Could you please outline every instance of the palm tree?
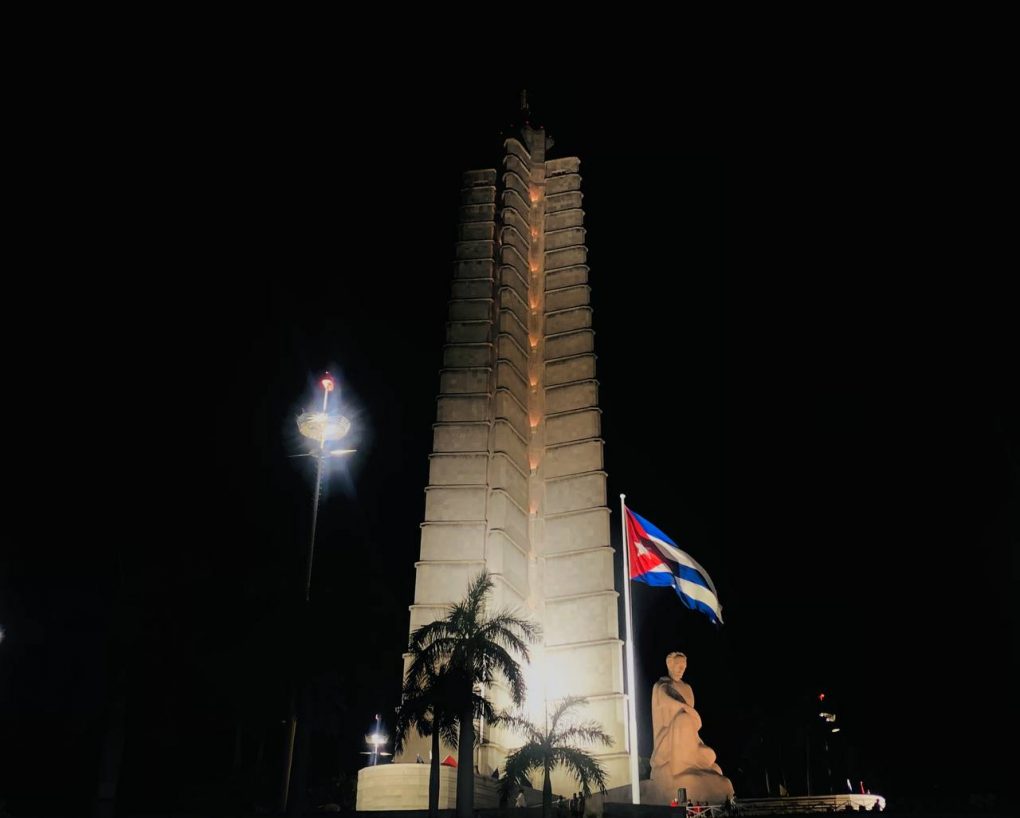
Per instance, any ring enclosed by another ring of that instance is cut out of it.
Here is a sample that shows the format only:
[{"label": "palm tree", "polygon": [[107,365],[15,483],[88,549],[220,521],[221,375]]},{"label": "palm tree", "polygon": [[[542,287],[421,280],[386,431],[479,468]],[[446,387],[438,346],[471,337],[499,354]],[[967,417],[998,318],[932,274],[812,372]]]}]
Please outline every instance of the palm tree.
[{"label": "palm tree", "polygon": [[475,740],[473,720],[476,714],[474,685],[492,680],[497,674],[502,677],[515,705],[521,706],[527,688],[516,655],[524,662],[529,660],[528,644],[536,640],[540,632],[538,626],[503,609],[488,616],[484,610],[485,598],[494,585],[491,576],[484,571],[470,583],[466,598],[450,608],[446,617],[420,627],[411,635],[410,650],[413,657],[407,674],[413,685],[424,686],[430,674],[442,669],[450,686],[452,709],[456,716],[459,729],[458,741],[457,818],[473,818],[474,777],[472,757]]},{"label": "palm tree", "polygon": [[525,784],[530,771],[540,769],[544,772],[543,793],[543,818],[548,818],[552,803],[551,771],[561,765],[579,781],[583,794],[590,797],[592,783],[604,794],[606,782],[605,770],[599,761],[586,751],[575,746],[577,742],[592,744],[599,743],[608,747],[614,742],[597,721],[576,723],[564,718],[573,708],[587,704],[587,699],[580,697],[567,697],[561,701],[548,721],[548,727],[544,730],[522,716],[502,715],[500,721],[524,735],[527,743],[507,756],[502,784],[504,795],[509,796],[510,790]]},{"label": "palm tree", "polygon": [[[395,728],[395,752],[400,753],[404,748],[406,739],[413,728],[420,736],[431,738],[431,751],[429,785],[429,818],[438,816],[439,799],[440,740],[458,750],[457,705],[455,696],[459,692],[450,675],[441,669],[428,669],[423,679],[415,680],[409,673],[403,686],[401,703]],[[497,715],[489,702],[484,697],[472,692],[472,705],[475,718],[480,716],[489,721],[497,721]]]}]

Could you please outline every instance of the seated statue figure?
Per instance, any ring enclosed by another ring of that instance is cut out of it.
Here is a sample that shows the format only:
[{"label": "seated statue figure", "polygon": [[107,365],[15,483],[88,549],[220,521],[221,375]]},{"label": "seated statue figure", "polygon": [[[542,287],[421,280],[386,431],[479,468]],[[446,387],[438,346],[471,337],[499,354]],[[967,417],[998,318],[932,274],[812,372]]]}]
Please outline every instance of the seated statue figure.
[{"label": "seated statue figure", "polygon": [[643,803],[668,804],[675,797],[679,787],[686,787],[686,797],[693,801],[720,805],[735,793],[732,784],[722,773],[713,750],[703,743],[698,733],[703,723],[694,706],[693,689],[682,678],[687,666],[687,657],[682,652],[672,652],[665,658],[669,675],[660,679],[655,683],[652,694],[652,716],[654,743],[651,759],[651,781],[647,789],[648,799],[642,798]]}]

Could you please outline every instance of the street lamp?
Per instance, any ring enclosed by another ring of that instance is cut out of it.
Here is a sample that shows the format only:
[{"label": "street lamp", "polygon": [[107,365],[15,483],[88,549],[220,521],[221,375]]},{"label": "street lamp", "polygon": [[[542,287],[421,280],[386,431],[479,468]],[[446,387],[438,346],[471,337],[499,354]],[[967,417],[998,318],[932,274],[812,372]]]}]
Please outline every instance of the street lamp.
[{"label": "street lamp", "polygon": [[323,402],[321,412],[304,412],[297,419],[298,428],[301,434],[317,443],[317,448],[306,454],[294,456],[312,456],[317,460],[311,531],[306,569],[305,592],[305,602],[309,601],[319,501],[321,493],[324,461],[329,457],[341,456],[357,451],[353,449],[326,449],[326,443],[341,439],[346,436],[351,426],[350,420],[343,416],[328,411],[329,396],[335,390],[335,381],[327,371],[320,381],[323,391]]},{"label": "street lamp", "polygon": [[374,732],[365,736],[365,741],[373,749],[360,753],[371,756],[371,766],[376,766],[380,756],[391,756],[392,753],[381,751],[381,747],[385,746],[389,742],[389,737],[382,732],[381,725],[381,714],[376,714],[376,723]]},{"label": "street lamp", "polygon": [[[832,768],[829,745],[829,739],[832,734],[840,732],[840,727],[830,727],[830,734],[823,737],[823,745],[825,752],[828,782],[830,794],[833,792],[832,777]],[[837,717],[836,714],[822,711],[818,714],[820,719],[830,725],[836,722]]]},{"label": "street lamp", "polygon": [[[291,456],[316,458],[316,475],[313,499],[312,523],[307,556],[304,590],[304,599],[307,604],[310,600],[310,591],[318,515],[325,461],[329,458],[353,453],[356,449],[343,449],[327,448],[327,444],[342,439],[350,431],[351,423],[349,419],[337,413],[329,412],[329,397],[336,387],[335,379],[326,371],[318,383],[323,391],[321,411],[307,411],[298,416],[297,423],[300,434],[318,444],[309,452]],[[286,811],[288,802],[297,726],[297,710],[295,693],[292,689],[287,729],[286,760],[281,795],[281,810]]]}]

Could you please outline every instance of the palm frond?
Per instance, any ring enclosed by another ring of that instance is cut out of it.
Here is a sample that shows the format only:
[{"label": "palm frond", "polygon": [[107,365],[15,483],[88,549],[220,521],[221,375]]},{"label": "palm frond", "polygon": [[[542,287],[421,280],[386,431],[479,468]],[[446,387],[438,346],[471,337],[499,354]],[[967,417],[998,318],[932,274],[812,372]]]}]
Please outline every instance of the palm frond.
[{"label": "palm frond", "polygon": [[509,713],[504,712],[500,714],[499,720],[501,724],[524,736],[527,743],[540,745],[545,741],[545,737],[541,732],[531,721],[521,714]]},{"label": "palm frond", "polygon": [[502,675],[509,693],[515,704],[519,706],[525,698],[527,689],[524,675],[520,665],[509,652],[500,646],[490,643],[478,651],[479,674],[488,673],[490,677],[496,673]]},{"label": "palm frond", "polygon": [[585,743],[590,744],[601,744],[605,746],[612,746],[614,740],[603,729],[600,723],[596,721],[589,721],[570,726],[557,734],[558,743],[565,744]]},{"label": "palm frond", "polygon": [[423,646],[430,645],[438,640],[453,636],[449,621],[441,619],[426,624],[419,627],[412,632],[409,638],[409,652],[418,653]]},{"label": "palm frond", "polygon": [[415,684],[422,685],[430,675],[434,675],[441,671],[449,662],[450,657],[456,646],[456,641],[454,637],[445,636],[436,638],[429,642],[411,646],[412,661],[408,668],[407,677],[413,680]]},{"label": "palm frond", "polygon": [[589,796],[591,792],[591,785],[594,784],[603,794],[606,789],[606,770],[599,761],[584,751],[574,747],[564,746],[554,750],[553,766],[563,766],[573,777],[577,779],[585,796]]},{"label": "palm frond", "polygon": [[[409,705],[398,717],[400,747],[410,729],[435,733],[449,746],[457,748],[462,732],[459,720],[468,714],[492,724],[502,720],[503,714],[496,712],[488,699],[474,690],[475,684],[491,682],[501,676],[512,699],[519,705],[524,699],[526,688],[520,662],[529,660],[528,646],[540,633],[537,626],[507,610],[502,610],[491,616],[486,616],[485,601],[494,584],[492,577],[484,571],[471,581],[465,598],[447,609],[445,617],[417,628],[410,636],[408,644],[409,662],[405,680],[405,702]],[[521,779],[548,755],[547,750],[525,749],[511,755],[521,767]],[[518,780],[515,774],[504,779],[505,787]],[[458,777],[471,773],[469,769],[458,771]],[[536,733],[530,736],[541,740],[542,736]]]},{"label": "palm frond", "polygon": [[[463,690],[467,685],[467,681],[446,665],[435,666],[423,661],[417,674],[413,667],[408,671],[402,691],[402,702],[395,727],[395,751],[403,750],[405,739],[412,728],[422,737],[429,737],[437,727],[448,744],[456,748],[456,740],[450,741],[450,736],[455,736]],[[472,707],[474,714],[494,721],[497,715],[489,702],[482,697],[472,694]]]},{"label": "palm frond", "polygon": [[537,624],[521,618],[504,609],[486,620],[479,630],[485,640],[499,645],[508,650],[521,654],[525,659],[529,659],[528,644],[537,640],[541,633],[541,629]]},{"label": "palm frond", "polygon": [[440,723],[440,734],[441,740],[455,750],[459,748],[459,728],[457,720],[454,719],[449,721],[444,721]]},{"label": "palm frond", "polygon": [[560,719],[566,715],[569,711],[577,707],[587,704],[587,699],[579,696],[568,696],[561,700],[551,715],[549,721],[549,729],[550,733],[556,733]]},{"label": "palm frond", "polygon": [[601,744],[611,746],[613,741],[598,722],[590,720],[575,724],[567,724],[570,711],[587,703],[587,699],[574,696],[561,700],[550,717],[550,727],[546,731],[519,713],[505,713],[501,715],[501,722],[526,737],[526,743],[508,756],[506,762],[507,780],[500,783],[507,794],[530,769],[562,766],[579,782],[585,795],[590,795],[592,785],[605,792],[606,772],[600,761],[585,750],[578,747],[573,743]]},{"label": "palm frond", "polygon": [[509,796],[515,787],[530,786],[530,772],[543,767],[544,754],[539,746],[529,742],[507,755],[504,766],[505,772],[503,777],[500,781],[501,792]]},{"label": "palm frond", "polygon": [[401,705],[394,728],[394,750],[397,754],[403,751],[406,739],[412,730],[422,737],[431,737],[433,726],[431,704],[425,696],[417,696],[403,700]]},{"label": "palm frond", "polygon": [[530,742],[514,751],[518,757],[515,766],[526,774],[532,770],[543,766],[543,755],[540,747]]},{"label": "palm frond", "polygon": [[480,718],[484,719],[486,723],[493,724],[501,721],[501,714],[497,712],[490,701],[483,695],[472,692],[472,710],[474,718]]},{"label": "palm frond", "polygon": [[465,610],[473,615],[476,620],[481,612],[484,605],[485,596],[493,589],[494,585],[493,579],[489,573],[483,570],[469,585],[468,591],[463,603]]}]

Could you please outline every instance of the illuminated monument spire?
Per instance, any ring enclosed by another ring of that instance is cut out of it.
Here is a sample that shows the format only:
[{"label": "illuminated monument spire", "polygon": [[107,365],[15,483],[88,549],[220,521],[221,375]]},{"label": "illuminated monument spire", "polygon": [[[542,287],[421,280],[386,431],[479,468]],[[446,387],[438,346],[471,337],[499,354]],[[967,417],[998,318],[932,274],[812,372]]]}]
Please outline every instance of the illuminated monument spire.
[{"label": "illuminated monument spire", "polygon": [[[459,226],[437,410],[410,630],[443,616],[448,606],[464,597],[469,581],[485,568],[494,576],[495,588],[489,599],[490,610],[512,607],[540,624],[544,633],[527,669],[527,714],[539,723],[567,695],[586,695],[590,703],[582,717],[597,719],[614,740],[613,748],[589,748],[607,767],[610,788],[629,784],[622,658],[603,458],[579,166],[578,158],[546,158],[552,142],[543,129],[530,126],[523,95],[521,139],[506,139],[502,168],[467,171],[463,176]],[[482,777],[503,769],[506,752],[521,743],[519,736],[480,724],[482,743],[475,755]],[[398,763],[429,757],[429,741],[413,736]],[[568,795],[578,788],[575,780],[553,774],[553,791]],[[487,691],[499,709],[509,701],[497,686]],[[475,806],[485,806],[486,797],[478,791]]]}]

